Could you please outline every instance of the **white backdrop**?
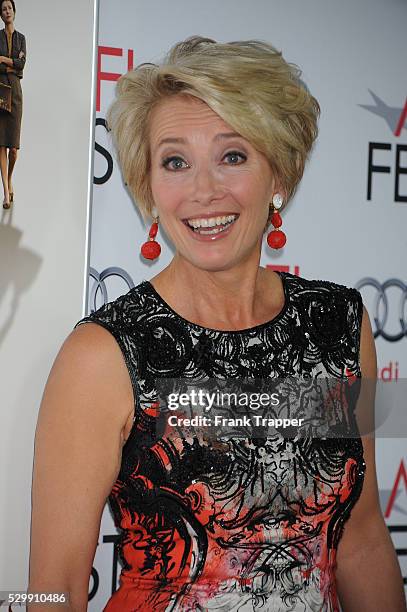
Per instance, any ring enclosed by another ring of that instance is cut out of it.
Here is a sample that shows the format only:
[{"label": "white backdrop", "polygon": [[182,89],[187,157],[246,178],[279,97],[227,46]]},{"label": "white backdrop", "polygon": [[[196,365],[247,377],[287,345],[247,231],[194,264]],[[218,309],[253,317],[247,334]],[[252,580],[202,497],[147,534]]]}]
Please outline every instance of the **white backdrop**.
[{"label": "white backdrop", "polygon": [[[115,80],[135,64],[157,61],[173,43],[193,34],[208,36],[220,41],[255,38],[264,39],[283,51],[284,58],[302,67],[304,80],[321,105],[320,135],[297,195],[283,215],[284,229],[288,238],[286,247],[277,255],[265,246],[262,258],[262,265],[283,266],[291,272],[310,278],[328,279],[351,286],[359,286],[361,280],[368,277],[375,280],[377,287],[368,284],[361,289],[376,333],[380,377],[389,385],[399,385],[407,376],[407,337],[395,338],[407,325],[407,314],[405,309],[407,237],[407,174],[407,118],[405,70],[407,2],[399,0],[346,0],[338,4],[321,0],[305,3],[300,0],[258,0],[254,3],[237,0],[207,0],[203,3],[123,0],[118,7],[107,0],[100,0],[99,28],[98,99],[94,171],[95,181],[90,238],[91,248],[88,311],[116,298],[143,279],[151,277],[168,264],[172,256],[169,245],[159,231],[163,251],[157,263],[147,263],[138,254],[148,232],[125,189],[103,123],[107,109],[113,98]],[[406,442],[404,438],[377,441],[377,462],[382,508],[398,550],[407,546],[407,463]],[[100,610],[115,587],[120,568],[113,556],[112,544],[116,531],[106,507],[90,587],[91,595],[90,610]],[[388,170],[372,172],[371,193],[368,197],[369,147],[373,150],[370,166],[385,166]],[[407,558],[399,550],[403,575],[407,576]],[[381,292],[382,298],[377,314],[375,301]],[[384,316],[384,295],[388,300],[388,314]],[[399,193],[395,195],[396,173]]]}]

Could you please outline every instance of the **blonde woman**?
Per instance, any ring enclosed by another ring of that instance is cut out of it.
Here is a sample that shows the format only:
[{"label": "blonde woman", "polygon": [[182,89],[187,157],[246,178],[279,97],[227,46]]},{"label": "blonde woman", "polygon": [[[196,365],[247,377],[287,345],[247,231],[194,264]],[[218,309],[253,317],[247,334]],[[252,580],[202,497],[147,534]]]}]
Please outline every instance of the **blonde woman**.
[{"label": "blonde woman", "polygon": [[339,600],[345,612],[402,612],[405,608],[400,567],[379,506],[372,435],[317,437],[295,431],[288,437],[275,430],[240,438],[225,427],[216,438],[191,434],[185,426],[159,428],[164,408],[158,394],[159,380],[187,378],[191,384],[211,380],[232,385],[246,378],[270,382],[280,377],[294,382],[296,392],[302,393],[300,381],[326,378],[342,385],[376,375],[375,350],[369,320],[358,291],[327,281],[312,281],[259,266],[263,234],[274,248],[285,242],[280,213],[296,190],[317,133],[318,103],[299,80],[299,70],[271,45],[261,41],[219,42],[196,36],[174,45],[160,65],[145,64],[121,78],[108,118],[124,177],[141,211],[154,221],[143,254],[151,259],[160,253],[158,227],[164,229],[176,253],[163,271],[81,320],[64,344],[52,368],[41,405],[36,435],[29,590],[67,591],[74,611],[87,610],[89,581],[104,504],[108,498],[120,536],[118,547],[123,564],[119,587],[106,604],[104,611],[289,611],[339,612]]},{"label": "blonde woman", "polygon": [[5,25],[4,29],[0,31],[0,82],[11,87],[11,113],[0,111],[0,166],[4,195],[3,208],[8,209],[15,198],[12,181],[12,177],[20,144],[20,138],[23,102],[21,84],[26,58],[26,43],[24,35],[17,31],[14,26],[16,8],[14,0],[2,0],[0,6],[2,19]]}]

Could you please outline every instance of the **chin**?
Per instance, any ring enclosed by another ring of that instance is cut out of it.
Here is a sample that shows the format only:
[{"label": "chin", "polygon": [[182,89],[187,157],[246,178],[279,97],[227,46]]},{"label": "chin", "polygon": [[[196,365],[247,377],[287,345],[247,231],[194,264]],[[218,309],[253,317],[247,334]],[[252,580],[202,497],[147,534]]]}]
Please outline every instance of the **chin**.
[{"label": "chin", "polygon": [[197,259],[190,257],[183,257],[189,264],[198,269],[204,271],[211,272],[224,271],[232,268],[236,266],[238,262],[232,260],[226,257],[218,258],[205,258]]}]

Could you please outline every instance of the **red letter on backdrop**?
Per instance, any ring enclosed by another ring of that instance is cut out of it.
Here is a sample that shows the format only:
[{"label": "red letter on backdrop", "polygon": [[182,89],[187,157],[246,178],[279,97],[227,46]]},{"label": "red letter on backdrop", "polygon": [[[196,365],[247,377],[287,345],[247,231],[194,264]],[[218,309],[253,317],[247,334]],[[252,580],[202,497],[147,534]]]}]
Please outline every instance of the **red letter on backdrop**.
[{"label": "red letter on backdrop", "polygon": [[400,136],[402,130],[405,124],[407,117],[407,98],[403,109],[398,122],[395,132],[395,136]]},{"label": "red letter on backdrop", "polygon": [[[271,269],[274,271],[278,271],[290,273],[290,267],[289,265],[277,264],[266,264],[266,267]],[[299,265],[295,265],[294,267],[293,274],[299,276]]]},{"label": "red letter on backdrop", "polygon": [[121,74],[119,73],[102,72],[101,65],[102,55],[119,56],[120,58],[123,54],[123,50],[119,48],[108,47],[102,46],[98,46],[98,58],[97,81],[96,108],[96,111],[100,111],[101,93],[101,80],[110,81],[116,81],[120,78]]},{"label": "red letter on backdrop", "polygon": [[128,71],[129,71],[133,70],[134,66],[134,52],[132,49],[128,49]]},{"label": "red letter on backdrop", "polygon": [[387,518],[390,516],[397,494],[399,486],[401,479],[404,479],[404,484],[407,490],[407,475],[405,466],[403,460],[402,460],[399,467],[391,493],[384,516]]}]

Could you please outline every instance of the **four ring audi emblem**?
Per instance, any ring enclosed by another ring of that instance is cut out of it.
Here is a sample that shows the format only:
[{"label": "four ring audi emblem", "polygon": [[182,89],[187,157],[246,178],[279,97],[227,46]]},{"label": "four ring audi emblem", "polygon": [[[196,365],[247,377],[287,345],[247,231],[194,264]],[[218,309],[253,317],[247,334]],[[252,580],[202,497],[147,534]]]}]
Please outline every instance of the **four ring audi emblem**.
[{"label": "four ring audi emblem", "polygon": [[[392,342],[397,342],[407,335],[406,307],[407,297],[407,285],[399,279],[393,278],[388,280],[383,283],[379,283],[375,278],[367,277],[361,280],[356,284],[355,288],[359,290],[365,287],[372,287],[375,291],[375,296],[373,304],[372,323],[374,337],[382,336],[386,340]],[[398,328],[392,333],[389,329],[389,322],[390,300],[397,310]],[[388,289],[395,289],[399,291],[400,295],[398,299],[393,297],[393,291],[390,299]]]},{"label": "four ring audi emblem", "polygon": [[100,273],[98,273],[92,266],[89,270],[89,276],[95,280],[90,290],[89,297],[89,311],[94,312],[97,308],[97,295],[99,290],[101,292],[103,300],[103,304],[106,304],[109,300],[107,288],[105,282],[106,278],[113,276],[121,278],[130,290],[134,287],[134,283],[131,277],[124,269],[117,267],[111,267],[107,268]]}]

